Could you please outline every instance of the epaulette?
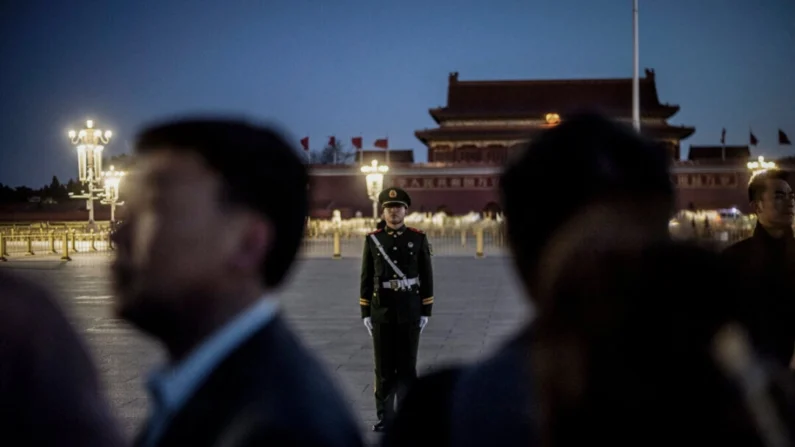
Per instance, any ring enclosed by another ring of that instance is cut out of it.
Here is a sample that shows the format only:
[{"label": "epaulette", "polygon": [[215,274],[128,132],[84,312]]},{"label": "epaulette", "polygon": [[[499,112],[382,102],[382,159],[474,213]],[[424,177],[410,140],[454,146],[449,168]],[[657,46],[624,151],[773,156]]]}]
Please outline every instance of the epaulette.
[{"label": "epaulette", "polygon": [[374,231],[367,234],[368,236],[370,235],[379,233],[380,232],[384,230],[382,229],[378,229]]},{"label": "epaulette", "polygon": [[417,233],[424,234],[424,231],[420,229],[412,227],[407,227],[407,229]]}]

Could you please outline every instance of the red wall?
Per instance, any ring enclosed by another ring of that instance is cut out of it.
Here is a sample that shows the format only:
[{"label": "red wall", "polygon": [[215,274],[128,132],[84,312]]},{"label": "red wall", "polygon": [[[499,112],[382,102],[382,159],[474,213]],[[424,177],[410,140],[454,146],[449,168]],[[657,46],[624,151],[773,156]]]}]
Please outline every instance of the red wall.
[{"label": "red wall", "polygon": [[[488,188],[481,185],[467,189],[450,187],[450,181],[442,182],[443,188],[436,179],[459,177],[428,173],[417,176],[390,175],[387,180],[391,184],[405,188],[412,198],[412,210],[434,212],[443,206],[452,214],[465,214],[471,211],[481,212],[489,203],[500,203],[494,176],[476,176],[480,179],[490,178]],[[313,176],[313,199],[315,206],[312,213],[314,217],[330,216],[333,209],[341,209],[343,218],[351,216],[358,210],[365,216],[371,216],[371,203],[366,194],[364,178],[360,175],[353,173],[349,175],[331,176]],[[727,175],[734,176],[731,183],[719,185],[683,184],[677,188],[677,209],[688,209],[692,203],[696,209],[717,209],[735,207],[744,212],[749,212],[747,196],[747,186],[750,176],[747,172],[740,171]],[[704,167],[704,175],[714,178],[707,167]],[[425,185],[422,180],[433,179],[431,184]],[[700,176],[699,172],[690,172],[690,176]],[[329,206],[326,211],[318,206]],[[725,177],[726,173],[716,174]]]},{"label": "red wall", "polygon": [[677,187],[677,207],[680,209],[688,209],[691,203],[698,209],[719,209],[735,207],[745,213],[750,212],[749,203],[747,196],[747,186],[750,179],[750,172],[744,171],[738,171],[733,183],[728,186],[704,186],[700,187],[684,186]]},{"label": "red wall", "polygon": [[[362,175],[356,174],[351,175],[313,176],[311,185],[312,205],[310,216],[317,218],[329,217],[334,209],[340,209],[343,218],[351,217],[359,210],[363,216],[368,217],[372,215],[372,201],[367,197],[365,181]],[[496,187],[472,189],[425,189],[421,187],[409,187],[404,184],[406,179],[418,177],[394,176],[388,176],[386,180],[387,184],[406,188],[412,199],[411,211],[435,212],[443,206],[450,214],[465,214],[471,211],[481,212],[489,203],[498,202],[497,191]],[[447,176],[434,176],[422,175],[424,179],[434,177],[447,178]]]},{"label": "red wall", "polygon": [[[452,179],[461,177],[441,175],[441,169],[435,173],[431,170],[419,176],[389,175],[386,182],[405,187],[412,198],[412,211],[434,212],[443,206],[452,214],[465,214],[471,211],[481,212],[489,203],[499,203],[496,181],[493,175],[476,176],[480,183],[474,186],[469,185],[464,189],[452,183]],[[313,175],[311,181],[311,192],[312,202],[310,215],[315,218],[328,218],[335,209],[340,210],[343,218],[353,217],[358,210],[367,218],[372,214],[372,205],[367,195],[363,176],[355,171],[341,169],[338,175]],[[717,209],[735,206],[744,212],[748,212],[747,187],[749,176],[748,172],[740,172],[732,185],[702,187],[684,186],[678,188],[677,204],[679,209],[687,209],[691,202],[698,209]],[[0,208],[0,221],[83,221],[88,219],[87,211],[78,209],[85,204],[76,202],[37,206],[33,204],[7,205]],[[110,212],[108,206],[97,205],[95,219],[108,221]],[[119,218],[123,218],[124,206],[117,209]],[[427,186],[424,181],[432,181]]]}]

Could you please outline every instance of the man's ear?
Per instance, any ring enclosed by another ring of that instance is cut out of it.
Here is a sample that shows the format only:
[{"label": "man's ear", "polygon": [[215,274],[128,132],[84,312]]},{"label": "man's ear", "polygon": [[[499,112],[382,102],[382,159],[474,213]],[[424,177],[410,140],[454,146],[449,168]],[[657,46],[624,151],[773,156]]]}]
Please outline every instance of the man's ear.
[{"label": "man's ear", "polygon": [[258,271],[268,253],[273,242],[274,231],[272,226],[269,221],[259,218],[250,218],[241,229],[240,237],[238,238],[236,250],[233,260],[235,267],[242,270],[249,270]]},{"label": "man's ear", "polygon": [[758,214],[760,210],[759,201],[752,201],[749,203],[751,211],[755,214]]}]

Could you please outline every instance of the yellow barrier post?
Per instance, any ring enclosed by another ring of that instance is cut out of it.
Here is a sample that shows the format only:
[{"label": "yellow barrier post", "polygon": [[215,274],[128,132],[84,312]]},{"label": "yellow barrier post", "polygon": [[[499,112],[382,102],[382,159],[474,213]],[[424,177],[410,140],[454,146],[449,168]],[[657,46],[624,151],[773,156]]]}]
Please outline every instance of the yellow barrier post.
[{"label": "yellow barrier post", "polygon": [[466,229],[462,229],[460,233],[461,233],[461,246],[463,247],[466,245],[467,233]]},{"label": "yellow barrier post", "polygon": [[8,256],[6,249],[6,240],[3,234],[1,232],[0,234],[0,262],[6,262],[7,260],[6,256]]},{"label": "yellow barrier post", "polygon": [[96,234],[92,228],[89,236],[91,240],[90,245],[90,249],[95,252],[98,251],[96,247]]},{"label": "yellow barrier post", "polygon": [[32,235],[28,235],[27,238],[27,253],[24,255],[29,256],[35,255],[34,254],[32,246],[32,241],[33,237]]},{"label": "yellow barrier post", "polygon": [[66,261],[71,261],[71,259],[69,255],[69,233],[68,231],[64,231],[62,247],[63,254],[61,258],[61,260]]},{"label": "yellow barrier post", "polygon": [[71,240],[72,245],[71,247],[71,251],[76,253],[78,252],[76,244],[77,240],[77,234],[75,230],[73,228],[71,231],[72,235]]},{"label": "yellow barrier post", "polygon": [[48,234],[49,246],[49,253],[52,254],[57,254],[57,252],[55,249],[55,240],[54,233],[51,229]]},{"label": "yellow barrier post", "polygon": [[484,258],[484,246],[483,233],[483,229],[484,228],[480,227],[476,229],[476,258]]},{"label": "yellow barrier post", "polygon": [[341,259],[340,235],[340,233],[338,230],[335,230],[333,234],[333,259]]}]

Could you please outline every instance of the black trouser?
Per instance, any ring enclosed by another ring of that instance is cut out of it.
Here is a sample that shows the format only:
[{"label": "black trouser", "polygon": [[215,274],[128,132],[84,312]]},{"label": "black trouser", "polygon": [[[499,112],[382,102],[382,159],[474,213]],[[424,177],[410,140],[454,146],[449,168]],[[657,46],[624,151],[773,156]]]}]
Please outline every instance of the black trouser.
[{"label": "black trouser", "polygon": [[385,416],[391,416],[397,401],[401,399],[406,387],[417,377],[416,366],[420,334],[419,321],[410,323],[385,323],[373,324],[373,334],[375,365],[375,395],[377,416],[379,420],[384,420]]}]

